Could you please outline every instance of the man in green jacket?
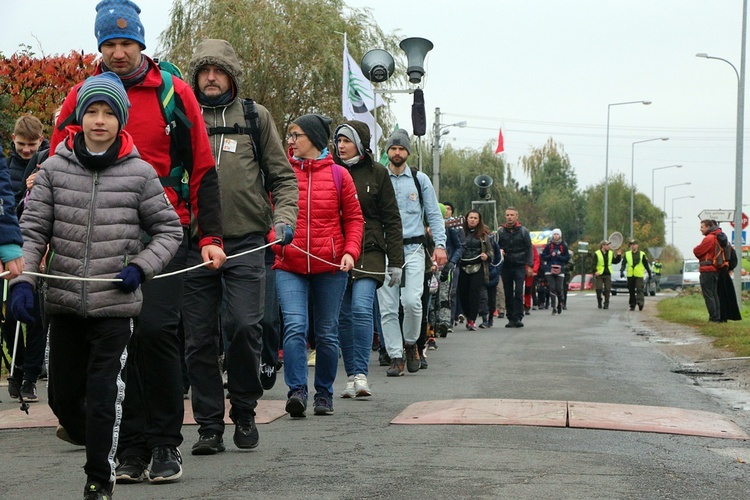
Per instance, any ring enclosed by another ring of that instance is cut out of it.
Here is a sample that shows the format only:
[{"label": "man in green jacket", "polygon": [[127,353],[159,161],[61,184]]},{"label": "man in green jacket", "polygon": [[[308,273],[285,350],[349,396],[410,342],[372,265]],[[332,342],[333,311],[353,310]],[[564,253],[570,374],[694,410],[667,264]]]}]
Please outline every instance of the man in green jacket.
[{"label": "man in green jacket", "polygon": [[[255,419],[255,408],[264,391],[260,377],[262,331],[261,324],[265,309],[266,275],[263,251],[248,252],[264,246],[266,235],[273,225],[275,235],[271,240],[281,239],[281,245],[291,242],[297,215],[298,188],[295,175],[288,161],[271,115],[265,107],[255,104],[259,122],[259,144],[255,144],[253,135],[247,126],[243,101],[238,95],[240,88],[240,63],[231,45],[224,40],[208,39],[198,43],[191,58],[188,82],[192,87],[201,107],[218,172],[223,214],[225,252],[232,257],[218,272],[199,267],[186,276],[183,314],[188,378],[191,386],[193,412],[199,427],[199,439],[191,450],[193,455],[210,455],[226,450],[223,443],[225,400],[216,339],[220,337],[218,311],[222,305],[221,323],[226,339],[225,360],[231,404],[230,417],[235,424],[234,443],[239,448],[256,448],[259,439]],[[189,265],[200,263],[197,250],[189,255]]]}]

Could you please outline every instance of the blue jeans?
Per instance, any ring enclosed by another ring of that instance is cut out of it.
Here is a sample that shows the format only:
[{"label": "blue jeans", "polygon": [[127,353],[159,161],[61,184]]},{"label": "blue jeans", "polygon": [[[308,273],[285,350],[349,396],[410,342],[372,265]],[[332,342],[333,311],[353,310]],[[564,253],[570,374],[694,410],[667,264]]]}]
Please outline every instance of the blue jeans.
[{"label": "blue jeans", "polygon": [[316,343],[316,354],[314,387],[317,395],[331,397],[337,370],[339,345],[338,338],[338,327],[340,307],[347,283],[348,275],[342,271],[309,275],[298,274],[278,269],[276,273],[276,287],[284,324],[284,373],[290,396],[296,389],[308,390],[308,372],[306,350],[308,328],[308,301],[312,296],[312,302],[314,321],[313,329]]},{"label": "blue jeans", "polygon": [[362,374],[367,375],[369,362],[373,339],[373,304],[378,281],[371,278],[361,278],[352,281],[346,289],[339,317],[339,340],[347,376]]},{"label": "blue jeans", "polygon": [[[391,358],[404,358],[403,345],[404,341],[411,344],[416,343],[420,335],[423,314],[422,297],[424,283],[425,261],[424,250],[417,245],[405,245],[404,252],[407,261],[403,270],[405,278],[405,287],[396,286],[392,287],[384,286],[380,287],[377,292],[381,313],[381,319],[386,350]],[[403,327],[399,321],[399,304],[403,305]]]}]

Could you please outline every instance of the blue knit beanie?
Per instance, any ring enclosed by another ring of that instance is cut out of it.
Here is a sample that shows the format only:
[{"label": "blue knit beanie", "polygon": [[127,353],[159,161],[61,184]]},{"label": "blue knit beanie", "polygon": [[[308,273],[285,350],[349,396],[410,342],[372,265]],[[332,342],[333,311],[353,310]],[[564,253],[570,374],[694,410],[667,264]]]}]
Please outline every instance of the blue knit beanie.
[{"label": "blue knit beanie", "polygon": [[75,111],[76,121],[82,125],[82,118],[87,108],[92,104],[96,102],[103,102],[110,106],[118,120],[121,128],[127,123],[130,104],[126,91],[119,77],[114,72],[105,72],[98,75],[87,78],[78,91]]},{"label": "blue knit beanie", "polygon": [[135,3],[129,0],[102,0],[96,5],[95,35],[97,39],[99,51],[102,44],[106,41],[112,39],[122,38],[134,40],[140,44],[142,50],[146,49],[145,40],[145,31],[139,17],[141,10]]}]

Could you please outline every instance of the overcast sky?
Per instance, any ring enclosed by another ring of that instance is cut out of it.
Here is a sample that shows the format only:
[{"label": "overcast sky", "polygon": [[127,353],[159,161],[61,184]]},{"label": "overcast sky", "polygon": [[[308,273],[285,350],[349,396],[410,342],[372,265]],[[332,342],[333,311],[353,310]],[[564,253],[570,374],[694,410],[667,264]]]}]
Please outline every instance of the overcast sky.
[{"label": "overcast sky", "polygon": [[[633,142],[669,136],[669,142],[655,141],[634,145],[635,189],[651,197],[654,174],[654,201],[671,216],[673,198],[695,196],[673,201],[676,213],[674,242],[687,258],[700,239],[698,213],[704,209],[734,209],[737,79],[731,67],[724,62],[694,57],[699,51],[730,60],[740,70],[742,0],[567,0],[450,0],[345,0],[354,7],[372,6],[373,21],[387,32],[396,31],[405,38],[419,35],[435,43],[426,60],[427,74],[423,82],[429,127],[432,123],[435,107],[441,107],[443,123],[468,122],[468,128],[453,127],[446,139],[455,147],[479,148],[486,142],[497,138],[499,128],[503,127],[507,159],[514,167],[514,176],[523,179],[517,160],[532,148],[541,146],[550,136],[565,148],[582,188],[604,180],[608,104],[649,99],[652,104],[611,106],[609,164],[610,175],[622,172],[630,179]],[[22,43],[30,44],[36,52],[59,53],[74,49],[97,52],[93,29],[96,0],[39,0],[32,2],[4,2],[2,32],[0,50],[8,56]],[[171,0],[140,1],[149,54],[156,50],[158,34],[166,27]],[[400,126],[410,128],[410,96],[399,95],[394,109]],[[750,189],[743,190],[745,213],[750,213]],[[664,186],[691,181],[690,185],[668,188],[665,204]],[[675,164],[685,165],[680,169],[652,169]],[[667,222],[667,243],[673,239]],[[730,233],[729,224],[721,224]]]}]

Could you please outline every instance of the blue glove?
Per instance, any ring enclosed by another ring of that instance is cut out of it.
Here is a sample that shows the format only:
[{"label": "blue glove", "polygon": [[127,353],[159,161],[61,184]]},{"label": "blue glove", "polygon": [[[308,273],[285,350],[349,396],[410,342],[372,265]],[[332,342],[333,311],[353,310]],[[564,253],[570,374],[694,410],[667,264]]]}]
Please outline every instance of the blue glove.
[{"label": "blue glove", "polygon": [[12,313],[17,320],[29,326],[34,325],[36,321],[34,311],[34,294],[32,285],[28,283],[20,283],[12,287],[10,294],[10,308]]},{"label": "blue glove", "polygon": [[294,234],[291,227],[287,224],[283,222],[275,223],[274,230],[277,240],[280,239],[279,244],[283,246],[291,243],[293,239]]},{"label": "blue glove", "polygon": [[144,278],[141,270],[135,264],[131,264],[122,269],[122,270],[116,277],[123,281],[114,283],[122,292],[131,293],[138,289]]}]

